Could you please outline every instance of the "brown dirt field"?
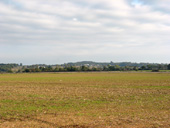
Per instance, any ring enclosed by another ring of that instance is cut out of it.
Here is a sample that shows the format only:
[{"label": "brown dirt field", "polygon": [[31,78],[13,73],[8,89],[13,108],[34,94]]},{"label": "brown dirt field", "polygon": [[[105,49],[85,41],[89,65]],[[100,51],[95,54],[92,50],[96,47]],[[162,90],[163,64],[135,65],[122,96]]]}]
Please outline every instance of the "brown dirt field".
[{"label": "brown dirt field", "polygon": [[61,73],[57,74],[53,73],[29,74],[0,74],[0,128],[170,128],[170,74],[166,73],[108,73]]}]

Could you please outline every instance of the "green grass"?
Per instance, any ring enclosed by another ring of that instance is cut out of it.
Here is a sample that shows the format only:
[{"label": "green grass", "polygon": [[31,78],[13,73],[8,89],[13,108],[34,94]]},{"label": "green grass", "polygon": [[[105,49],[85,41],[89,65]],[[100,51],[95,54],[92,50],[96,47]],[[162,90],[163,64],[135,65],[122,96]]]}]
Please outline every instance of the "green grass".
[{"label": "green grass", "polygon": [[[99,123],[102,123],[98,118],[99,117],[103,119],[103,123],[107,125],[111,125],[107,122],[114,122],[113,118],[116,120],[129,119],[131,120],[131,124],[135,124],[136,120],[140,123],[147,123],[151,125],[155,124],[155,122],[159,122],[162,125],[169,125],[170,113],[170,73],[136,73],[132,72],[128,73],[127,72],[119,73],[120,72],[114,73],[109,72],[107,73],[57,73],[59,74],[51,73],[29,74],[0,74],[0,121],[9,120],[24,119],[27,117],[38,117],[41,115],[56,114],[60,113],[62,117],[66,113],[71,114],[73,119],[79,117],[85,118],[89,118]],[[61,124],[62,126],[66,124]]]}]

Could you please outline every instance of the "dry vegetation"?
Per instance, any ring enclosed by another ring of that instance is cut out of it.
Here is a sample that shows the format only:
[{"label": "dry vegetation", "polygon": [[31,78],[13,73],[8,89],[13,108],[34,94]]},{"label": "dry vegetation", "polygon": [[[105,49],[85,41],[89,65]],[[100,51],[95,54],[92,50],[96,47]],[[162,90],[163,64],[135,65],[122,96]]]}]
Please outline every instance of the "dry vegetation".
[{"label": "dry vegetation", "polygon": [[166,128],[170,127],[170,73],[118,73],[62,73],[54,74],[56,73],[22,74],[0,74],[0,127],[5,128],[48,128],[46,127],[55,128],[94,128],[92,127],[101,128],[109,128],[116,127],[125,128],[140,127],[138,128],[161,127]]}]

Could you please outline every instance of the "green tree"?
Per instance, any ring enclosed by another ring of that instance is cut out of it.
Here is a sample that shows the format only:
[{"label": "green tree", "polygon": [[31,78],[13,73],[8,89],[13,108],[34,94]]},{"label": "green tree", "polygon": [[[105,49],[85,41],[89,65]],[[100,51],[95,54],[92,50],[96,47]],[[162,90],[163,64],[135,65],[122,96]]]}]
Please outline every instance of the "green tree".
[{"label": "green tree", "polygon": [[115,65],[115,69],[116,71],[120,71],[120,66],[119,65]]},{"label": "green tree", "polygon": [[170,70],[170,64],[167,65],[168,70]]},{"label": "green tree", "polygon": [[30,72],[30,70],[29,69],[25,69],[25,72]]},{"label": "green tree", "polygon": [[81,71],[88,71],[89,69],[89,68],[85,66],[81,66]]},{"label": "green tree", "polygon": [[142,70],[146,70],[147,69],[146,66],[142,66],[141,69]]},{"label": "green tree", "polygon": [[133,70],[138,71],[138,67],[134,66],[133,69]]},{"label": "green tree", "polygon": [[152,70],[153,66],[154,65],[147,65],[147,69],[150,70]]},{"label": "green tree", "polygon": [[103,71],[108,71],[108,67],[104,66],[103,69]]}]

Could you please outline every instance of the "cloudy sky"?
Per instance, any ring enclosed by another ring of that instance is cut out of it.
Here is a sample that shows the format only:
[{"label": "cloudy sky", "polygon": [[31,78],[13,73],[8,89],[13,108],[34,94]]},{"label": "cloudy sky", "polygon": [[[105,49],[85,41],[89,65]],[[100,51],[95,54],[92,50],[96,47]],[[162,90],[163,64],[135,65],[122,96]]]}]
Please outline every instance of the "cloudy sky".
[{"label": "cloudy sky", "polygon": [[49,64],[58,64],[68,62],[73,62],[86,60],[90,61],[107,62],[113,61],[114,62],[122,62],[126,61],[131,62],[147,62],[170,63],[170,0],[0,0],[0,63],[13,63],[34,64],[38,63]]}]

